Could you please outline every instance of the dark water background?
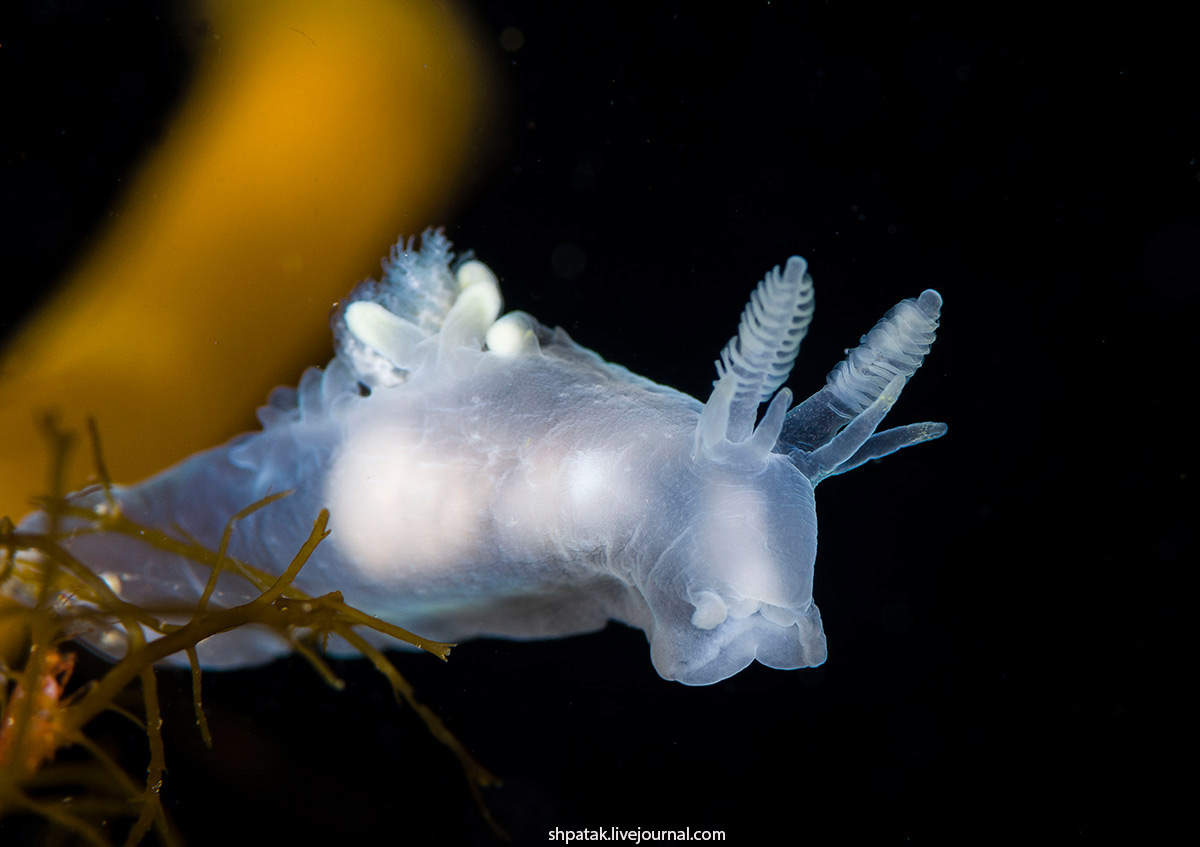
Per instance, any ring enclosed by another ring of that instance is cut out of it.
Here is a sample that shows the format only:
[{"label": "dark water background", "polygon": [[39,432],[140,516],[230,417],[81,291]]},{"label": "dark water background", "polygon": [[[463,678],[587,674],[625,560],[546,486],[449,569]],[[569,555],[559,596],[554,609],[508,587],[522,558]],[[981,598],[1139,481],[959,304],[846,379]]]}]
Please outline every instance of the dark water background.
[{"label": "dark water background", "polygon": [[[928,8],[757,2],[701,11],[686,3],[586,2],[563,4],[473,2],[505,100],[492,136],[479,138],[473,185],[446,230],[500,273],[508,308],[523,308],[615,362],[702,397],[751,286],[791,253],[806,255],[817,283],[817,315],[790,384],[804,397],[888,307],[931,286],[946,298],[939,340],[889,421],[947,420],[949,436],[824,483],[817,493],[822,536],[815,590],[829,637],[830,660],[821,669],[781,673],[756,666],[719,685],[693,690],[657,678],[642,634],[616,625],[597,635],[533,644],[483,641],[461,645],[447,665],[417,654],[397,660],[422,697],[507,785],[488,798],[517,843],[542,843],[550,828],[709,828],[726,830],[729,843],[986,843],[1031,838],[1057,843],[1102,843],[1127,830],[1148,837],[1181,813],[1183,783],[1166,775],[1185,751],[1180,723],[1187,584],[1194,561],[1194,463],[1182,446],[1192,424],[1193,338],[1200,250],[1200,136],[1195,103],[1196,63],[1181,20],[1019,12],[1010,6],[953,17]],[[186,675],[163,673],[168,742],[168,808],[192,843],[490,843],[453,762],[364,662],[337,663],[349,690],[334,693],[296,659],[205,679],[216,749],[204,751],[193,731]],[[142,3],[101,12],[89,4],[26,3],[9,28],[37,33],[48,52],[5,59],[4,86],[43,86],[44,98],[9,99],[3,169],[3,275],[14,290],[6,319],[55,280],[111,209],[124,178],[163,130],[189,71],[169,4]],[[504,52],[499,33],[514,26],[525,36],[519,52]]]}]

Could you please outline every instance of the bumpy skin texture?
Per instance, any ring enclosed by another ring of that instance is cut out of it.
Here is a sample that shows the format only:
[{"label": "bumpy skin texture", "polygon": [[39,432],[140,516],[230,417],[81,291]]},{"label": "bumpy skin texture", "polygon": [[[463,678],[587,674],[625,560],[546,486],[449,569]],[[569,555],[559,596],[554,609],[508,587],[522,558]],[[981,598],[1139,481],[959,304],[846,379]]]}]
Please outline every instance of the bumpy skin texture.
[{"label": "bumpy skin texture", "polygon": [[[278,389],[259,415],[264,427],[114,494],[130,518],[216,546],[230,514],[273,492],[294,492],[236,525],[229,554],[274,572],[283,571],[322,507],[331,510],[330,534],[301,573],[296,585],[314,595],[340,589],[350,604],[430,638],[455,642],[478,636],[544,638],[597,630],[612,618],[646,630],[655,667],[663,677],[697,685],[724,680],[754,661],[784,669],[819,665],[826,658],[825,635],[812,594],[817,532],[814,487],[822,478],[945,432],[941,423],[874,432],[932,343],[942,299],[932,290],[891,310],[812,398],[788,412],[792,394],[781,389],[812,314],[812,282],[798,257],[771,272],[754,293],[737,334],[722,353],[713,394],[706,404],[611,364],[521,312],[500,317],[496,277],[477,261],[453,264],[448,241],[427,231],[420,252],[400,242],[381,281],[359,285],[332,319],[338,354],[324,370],[309,369],[297,389]],[[107,576],[129,601],[154,605],[194,602],[208,577],[204,569],[124,537],[92,532],[69,539],[70,550]],[[200,662],[209,667],[245,666],[286,652],[288,645],[269,633],[238,630],[200,644]],[[212,602],[230,605],[253,597],[251,586],[227,574]],[[85,490],[75,500],[99,505],[102,493]],[[21,527],[39,528],[45,516],[34,514]],[[774,399],[756,427],[758,406]]]}]

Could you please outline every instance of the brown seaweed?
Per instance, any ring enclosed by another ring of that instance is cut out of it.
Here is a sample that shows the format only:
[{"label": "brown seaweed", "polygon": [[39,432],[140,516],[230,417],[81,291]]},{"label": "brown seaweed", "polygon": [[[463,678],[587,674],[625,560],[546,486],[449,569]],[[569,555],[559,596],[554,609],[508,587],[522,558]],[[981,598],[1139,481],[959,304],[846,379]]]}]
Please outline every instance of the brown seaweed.
[{"label": "brown seaweed", "polygon": [[[225,553],[235,523],[288,494],[271,495],[231,516],[218,550],[178,539],[127,519],[110,496],[96,510],[77,507],[61,495],[58,482],[71,439],[49,419],[45,427],[54,454],[51,494],[38,502],[51,518],[46,533],[21,532],[8,517],[0,519],[0,656],[0,815],[32,814],[73,834],[81,844],[111,845],[114,819],[131,820],[123,843],[138,844],[152,830],[164,845],[183,843],[164,811],[161,796],[166,763],[155,664],[169,656],[184,652],[191,666],[193,707],[203,742],[213,746],[202,703],[202,676],[194,647],[205,638],[247,625],[266,626],[283,635],[325,681],[339,690],[344,685],[322,656],[321,646],[330,635],[339,636],[357,648],[386,679],[398,702],[411,706],[432,734],[458,758],[483,817],[499,833],[483,803],[480,789],[498,781],[474,759],[434,712],[417,701],[412,688],[385,654],[359,634],[364,627],[446,659],[453,645],[430,641],[345,604],[339,591],[309,597],[292,583],[327,533],[328,511],[315,516],[312,531],[283,574],[275,576]],[[123,601],[100,576],[65,550],[56,528],[65,516],[84,523],[71,531],[117,532],[209,567],[208,587],[180,624],[179,609],[148,608]],[[88,737],[89,724],[107,710],[124,714],[145,730],[149,755],[144,782],[137,780]],[[74,662],[69,639],[83,633],[109,632],[117,629],[125,635],[126,652],[101,675],[66,693]],[[228,609],[210,605],[210,596],[222,572],[235,572],[255,586],[257,597]],[[138,683],[143,716],[137,717],[117,705],[117,698]],[[106,492],[110,485],[94,424],[90,432],[97,475]],[[57,762],[59,752],[74,747],[87,755]]]}]

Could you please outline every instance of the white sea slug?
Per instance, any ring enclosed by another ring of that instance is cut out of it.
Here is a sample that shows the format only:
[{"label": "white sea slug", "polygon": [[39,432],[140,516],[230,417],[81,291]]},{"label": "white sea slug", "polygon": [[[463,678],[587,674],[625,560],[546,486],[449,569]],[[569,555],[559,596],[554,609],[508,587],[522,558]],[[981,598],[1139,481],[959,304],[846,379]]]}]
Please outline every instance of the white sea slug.
[{"label": "white sea slug", "polygon": [[[596,630],[617,619],[647,632],[654,666],[663,677],[692,685],[713,684],[757,661],[782,670],[822,664],[827,641],[812,593],[817,533],[814,488],[822,479],[946,432],[944,423],[921,423],[875,432],[933,342],[942,300],[933,289],[897,304],[830,374],[825,387],[795,408],[785,383],[813,313],[812,281],[798,256],[769,272],[752,294],[736,334],[720,354],[713,391],[706,404],[611,364],[521,311],[503,315],[496,276],[480,261],[456,262],[441,232],[425,232],[420,250],[401,241],[386,264],[382,281],[361,283],[331,317],[337,353],[325,369],[309,368],[296,389],[277,389],[259,412],[262,430],[198,454],[137,485],[113,488],[113,495],[130,519],[216,548],[230,515],[274,492],[294,492],[236,524],[228,554],[279,574],[286,567],[322,508],[330,510],[330,531],[295,583],[313,596],[340,589],[349,604],[429,638],[455,642],[474,637],[547,638]],[[67,538],[64,546],[118,587],[121,598],[142,605],[193,604],[204,589],[209,569],[122,535],[94,531]],[[227,667],[263,662],[290,649],[285,639],[265,629],[244,628],[210,638],[197,647],[202,666]],[[249,601],[258,592],[238,576],[224,573],[211,603],[228,606]],[[71,497],[75,505],[102,505],[103,492],[92,488]],[[46,516],[35,512],[20,528],[45,529]],[[351,651],[336,638],[331,652]],[[756,426],[760,403],[771,402]]]}]

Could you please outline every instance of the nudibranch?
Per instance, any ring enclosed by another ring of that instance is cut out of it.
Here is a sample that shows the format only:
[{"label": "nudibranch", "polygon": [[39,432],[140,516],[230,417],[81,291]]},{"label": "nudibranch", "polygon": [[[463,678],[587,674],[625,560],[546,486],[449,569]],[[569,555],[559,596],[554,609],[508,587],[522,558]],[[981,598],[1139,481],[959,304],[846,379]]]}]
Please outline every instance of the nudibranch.
[{"label": "nudibranch", "polygon": [[[429,638],[455,642],[475,637],[548,638],[597,630],[613,619],[645,630],[659,675],[691,685],[715,684],[757,661],[780,670],[820,665],[826,658],[826,638],[812,592],[817,536],[814,488],[821,480],[946,432],[942,423],[922,423],[875,431],[934,342],[942,298],[931,289],[892,308],[830,374],[823,388],[795,408],[785,383],[813,315],[813,282],[799,256],[770,271],[753,292],[735,335],[720,353],[713,392],[705,403],[610,363],[522,311],[504,314],[496,275],[477,259],[457,260],[440,231],[396,245],[380,280],[361,283],[331,316],[337,354],[324,369],[309,368],[296,388],[277,388],[259,411],[261,429],[204,452],[135,485],[110,490],[125,515],[139,523],[216,547],[231,515],[272,493],[293,492],[235,525],[228,553],[279,574],[311,531],[314,516],[327,507],[330,533],[300,573],[295,585],[313,596],[340,589],[349,604]],[[69,518],[59,527],[72,554],[98,571],[124,600],[144,606],[194,603],[204,590],[209,569],[124,535],[94,531],[73,533]],[[243,628],[209,638],[197,647],[203,667],[232,667],[264,662],[291,649],[275,632]],[[258,592],[235,573],[223,573],[210,603],[227,607],[251,600]],[[103,509],[106,496],[96,487],[71,496],[71,504]],[[35,512],[20,528],[45,530],[46,515]],[[93,646],[111,652],[111,632],[92,637]],[[350,645],[333,639],[330,652],[350,653]]]}]

